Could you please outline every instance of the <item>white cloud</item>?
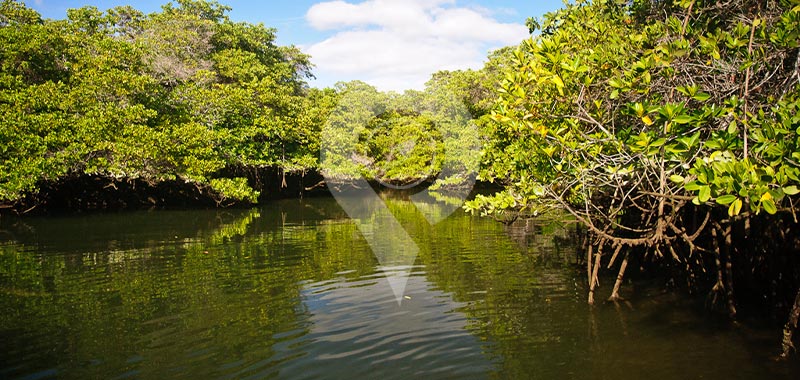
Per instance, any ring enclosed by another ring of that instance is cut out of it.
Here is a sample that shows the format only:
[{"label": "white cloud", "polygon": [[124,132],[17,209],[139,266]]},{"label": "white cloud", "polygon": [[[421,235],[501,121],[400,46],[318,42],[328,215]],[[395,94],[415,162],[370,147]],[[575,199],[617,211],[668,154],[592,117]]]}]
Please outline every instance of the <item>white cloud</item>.
[{"label": "white cloud", "polygon": [[40,6],[43,4],[43,0],[35,0],[33,1],[35,5]]},{"label": "white cloud", "polygon": [[316,29],[334,31],[331,37],[321,42],[304,47],[305,51],[312,56],[320,81],[330,78],[341,80],[361,79],[368,82],[383,90],[421,89],[432,73],[440,70],[450,70],[480,67],[490,49],[516,44],[528,36],[527,28],[521,24],[499,23],[485,9],[458,7],[455,0],[369,0],[359,3],[351,3],[339,0],[315,4],[307,11],[306,18],[310,25]]}]

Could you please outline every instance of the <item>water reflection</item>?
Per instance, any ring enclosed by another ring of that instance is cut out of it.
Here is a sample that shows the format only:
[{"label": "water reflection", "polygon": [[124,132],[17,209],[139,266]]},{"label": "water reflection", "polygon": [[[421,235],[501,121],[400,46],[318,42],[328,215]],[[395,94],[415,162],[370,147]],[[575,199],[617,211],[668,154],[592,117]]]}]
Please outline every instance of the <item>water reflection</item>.
[{"label": "water reflection", "polygon": [[483,356],[480,341],[466,330],[467,320],[464,314],[452,311],[461,305],[444,292],[432,289],[425,279],[422,266],[413,269],[407,284],[404,302],[400,305],[391,297],[387,297],[386,290],[392,277],[405,273],[391,273],[388,280],[382,271],[355,281],[342,279],[307,284],[303,292],[303,299],[310,315],[311,329],[301,340],[300,347],[314,365],[301,361],[288,362],[281,370],[282,377],[295,379],[330,378],[366,378],[397,379],[411,376],[429,378],[483,378],[493,364]]},{"label": "water reflection", "polygon": [[796,364],[777,364],[768,360],[775,343],[775,331],[735,329],[701,318],[678,299],[656,294],[631,294],[632,308],[604,305],[591,310],[585,304],[585,277],[574,266],[574,228],[557,223],[518,222],[511,227],[458,213],[433,227],[409,201],[385,198],[385,204],[420,250],[414,264],[389,269],[390,278],[410,272],[404,302],[398,305],[380,264],[357,227],[331,199],[279,202],[254,210],[169,211],[0,220],[0,378],[544,378],[788,378],[797,378]]}]

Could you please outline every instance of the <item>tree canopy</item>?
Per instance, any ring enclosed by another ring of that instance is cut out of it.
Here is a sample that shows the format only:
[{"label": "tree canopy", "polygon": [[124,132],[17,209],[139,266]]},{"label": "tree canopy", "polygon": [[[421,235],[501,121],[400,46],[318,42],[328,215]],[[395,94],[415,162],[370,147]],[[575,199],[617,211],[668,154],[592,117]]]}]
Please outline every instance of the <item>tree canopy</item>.
[{"label": "tree canopy", "polygon": [[120,179],[142,179],[152,182],[167,180],[189,181],[203,187],[211,186],[217,194],[254,201],[258,194],[242,179],[220,177],[220,169],[233,166],[277,166],[293,172],[316,166],[318,133],[326,97],[333,96],[328,92],[308,89],[305,81],[310,75],[310,59],[296,48],[275,45],[275,30],[262,25],[235,22],[226,17],[230,8],[215,2],[182,0],[162,6],[162,12],[146,15],[130,7],[118,7],[102,12],[92,6],[69,10],[66,20],[44,20],[34,11],[15,1],[4,0],[0,6],[0,39],[4,47],[0,57],[0,114],[5,122],[0,126],[0,201],[12,202],[36,190],[40,183],[77,175],[92,175]]},{"label": "tree canopy", "polygon": [[[191,183],[226,204],[228,200],[255,202],[260,193],[249,178],[234,177],[251,169],[276,168],[284,172],[302,172],[320,169],[321,138],[330,138],[334,144],[337,136],[323,136],[322,127],[327,123],[342,128],[343,134],[358,131],[352,147],[357,157],[341,157],[329,171],[393,184],[405,184],[434,178],[444,169],[454,169],[441,179],[439,186],[458,184],[465,179],[466,167],[477,168],[478,130],[471,127],[472,114],[487,114],[491,85],[482,71],[438,72],[424,91],[410,91],[404,94],[382,93],[362,82],[343,83],[328,89],[309,88],[305,80],[311,77],[311,59],[294,46],[277,46],[274,29],[258,24],[234,22],[227,15],[231,8],[213,1],[181,0],[164,5],[160,12],[147,15],[131,7],[116,7],[103,12],[94,7],[70,9],[65,20],[43,20],[40,15],[19,1],[3,0],[0,10],[0,40],[5,48],[0,55],[0,114],[5,121],[0,127],[0,203],[14,204],[35,193],[45,184],[87,175],[112,181],[140,180],[153,184],[168,181]],[[352,111],[369,106],[374,108],[360,118]]]}]

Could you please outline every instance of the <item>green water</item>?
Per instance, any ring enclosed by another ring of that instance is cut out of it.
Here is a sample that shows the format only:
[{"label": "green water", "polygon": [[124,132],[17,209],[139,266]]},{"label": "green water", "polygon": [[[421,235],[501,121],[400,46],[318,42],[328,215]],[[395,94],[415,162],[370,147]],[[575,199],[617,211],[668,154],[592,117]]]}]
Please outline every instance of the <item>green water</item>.
[{"label": "green water", "polygon": [[[256,378],[314,379],[505,378],[573,379],[754,379],[799,378],[796,363],[773,363],[769,357],[776,352],[780,331],[737,328],[711,321],[672,295],[630,293],[631,305],[600,305],[593,309],[585,305],[585,276],[576,265],[573,230],[556,223],[519,223],[510,227],[459,212],[433,227],[407,201],[391,200],[387,204],[420,249],[414,265],[383,271],[359,230],[331,198],[271,203],[251,210],[163,211],[0,219],[0,378],[19,379],[159,379],[170,378],[207,379]],[[395,278],[410,272],[402,303],[398,304],[386,277]]]}]

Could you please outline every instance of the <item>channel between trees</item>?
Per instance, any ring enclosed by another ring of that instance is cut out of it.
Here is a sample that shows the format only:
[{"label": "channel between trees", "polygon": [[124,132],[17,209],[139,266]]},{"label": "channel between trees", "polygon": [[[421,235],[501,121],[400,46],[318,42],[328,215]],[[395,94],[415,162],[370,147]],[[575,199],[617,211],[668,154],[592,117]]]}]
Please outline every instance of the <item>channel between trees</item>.
[{"label": "channel between trees", "polygon": [[[505,221],[539,215],[553,209],[566,211],[587,230],[584,249],[590,305],[600,298],[602,272],[615,273],[607,299],[615,303],[623,299],[625,276],[637,268],[659,267],[679,289],[708,295],[708,304],[734,320],[745,310],[768,310],[786,321],[780,356],[791,356],[800,312],[800,241],[797,217],[800,176],[800,4],[796,0],[666,1],[577,1],[540,19],[528,19],[532,38],[491,53],[483,69],[434,73],[424,90],[385,94],[362,82],[348,82],[324,89],[308,88],[313,60],[295,48],[275,45],[275,29],[230,20],[227,7],[211,1],[180,0],[149,16],[127,6],[102,12],[92,7],[70,10],[66,20],[46,20],[17,0],[0,2],[0,118],[0,211],[24,212],[70,199],[89,208],[113,207],[125,194],[136,194],[126,204],[168,204],[177,198],[190,205],[224,206],[253,203],[282,192],[303,193],[325,187],[320,173],[402,185],[436,178],[449,162],[480,163],[479,180],[499,185],[503,190],[468,201],[467,211]],[[327,141],[354,141],[351,153],[321,164],[322,144]],[[470,154],[448,155],[456,134],[474,133],[480,144]],[[450,102],[466,108],[469,117],[463,121],[432,105]],[[446,176],[441,184],[458,184],[465,176]]]}]

